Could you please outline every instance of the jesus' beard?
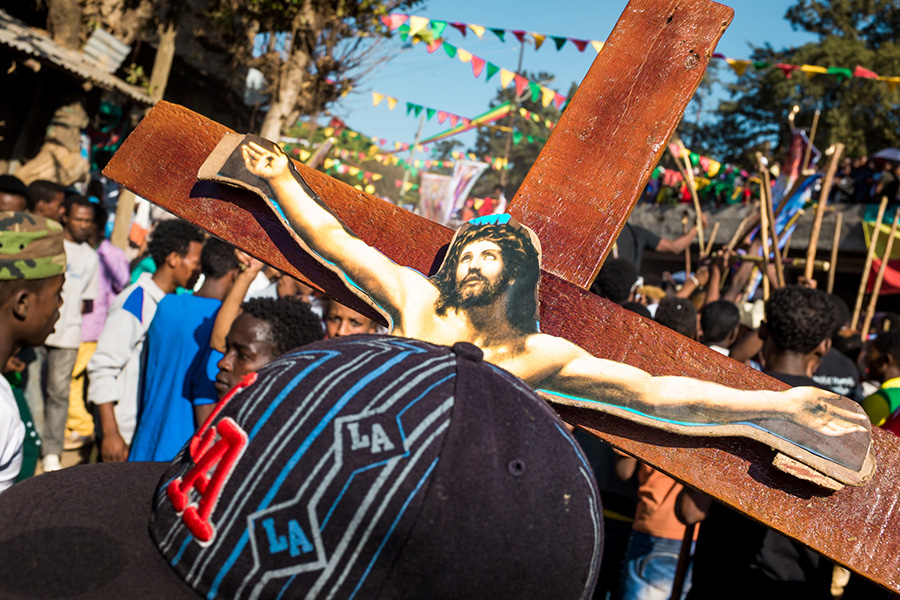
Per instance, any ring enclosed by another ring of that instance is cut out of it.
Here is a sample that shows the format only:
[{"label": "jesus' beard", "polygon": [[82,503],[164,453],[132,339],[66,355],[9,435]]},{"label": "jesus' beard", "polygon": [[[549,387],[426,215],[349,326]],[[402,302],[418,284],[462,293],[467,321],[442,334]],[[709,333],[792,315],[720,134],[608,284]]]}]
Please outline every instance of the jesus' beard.
[{"label": "jesus' beard", "polygon": [[[479,290],[473,290],[461,291],[462,284],[458,284],[451,294],[448,302],[448,306],[458,309],[465,309],[477,307],[489,306],[500,299],[508,286],[508,282],[504,279],[501,279],[492,284],[488,279],[480,275],[477,275],[473,277],[482,284]],[[473,278],[471,274],[464,282]]]}]

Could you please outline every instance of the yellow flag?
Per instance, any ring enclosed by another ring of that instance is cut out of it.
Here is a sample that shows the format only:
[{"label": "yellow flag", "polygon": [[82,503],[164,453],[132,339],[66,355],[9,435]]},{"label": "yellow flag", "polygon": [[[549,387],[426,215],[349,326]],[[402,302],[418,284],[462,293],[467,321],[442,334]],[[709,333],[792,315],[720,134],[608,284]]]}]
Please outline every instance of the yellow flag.
[{"label": "yellow flag", "polygon": [[457,49],[457,56],[461,62],[467,63],[471,61],[473,56],[471,53],[463,49]]},{"label": "yellow flag", "polygon": [[532,32],[531,34],[535,42],[535,50],[538,50],[546,39],[546,35]]},{"label": "yellow flag", "polygon": [[500,79],[502,88],[506,88],[513,80],[516,74],[512,72],[502,68],[500,70]]},{"label": "yellow flag", "polygon": [[709,164],[708,175],[713,178],[721,169],[721,163],[715,160],[711,159]]},{"label": "yellow flag", "polygon": [[410,29],[409,34],[410,36],[414,36],[423,29],[430,24],[430,20],[424,17],[411,16],[408,21]]},{"label": "yellow flag", "polygon": [[363,188],[361,184],[357,184],[353,186],[356,189],[360,191],[363,191]]},{"label": "yellow flag", "polygon": [[312,153],[307,150],[301,150],[299,154],[299,156],[302,162],[306,162],[310,157]]},{"label": "yellow flag", "polygon": [[549,88],[541,86],[542,94],[542,105],[547,108],[553,101],[557,92]]},{"label": "yellow flag", "polygon": [[352,176],[357,176],[360,170],[358,167],[348,167],[348,174]]},{"label": "yellow flag", "polygon": [[828,70],[824,67],[813,65],[809,65],[805,64],[800,66],[800,69],[802,72],[818,74],[827,74]]},{"label": "yellow flag", "polygon": [[378,173],[374,173],[372,176],[372,180],[374,181],[378,181],[382,179],[383,177],[383,175]]},{"label": "yellow flag", "polygon": [[330,169],[334,164],[334,160],[330,158],[326,158],[323,162],[323,165],[325,169]]},{"label": "yellow flag", "polygon": [[408,191],[412,188],[413,184],[412,182],[407,182],[403,184],[403,191]]},{"label": "yellow flag", "polygon": [[390,110],[394,109],[398,101],[398,99],[390,97],[387,97],[387,103]]},{"label": "yellow flag", "polygon": [[900,83],[900,77],[879,77],[879,79],[884,80],[888,87],[891,92],[895,91]]},{"label": "yellow flag", "polygon": [[324,129],[324,133],[326,137],[330,137],[333,135],[334,131],[335,130],[331,127],[327,127]]},{"label": "yellow flag", "polygon": [[372,93],[373,102],[373,106],[378,106],[379,103],[384,99],[384,95],[376,92]]},{"label": "yellow flag", "polygon": [[473,24],[469,24],[468,27],[480,38],[482,37],[486,29],[484,26],[477,25]]},{"label": "yellow flag", "polygon": [[369,194],[374,194],[375,190],[375,186],[371,184],[369,184],[365,186],[364,191]]},{"label": "yellow flag", "polygon": [[743,75],[747,68],[752,64],[751,61],[745,60],[738,60],[730,58],[725,58],[726,61],[732,68],[739,77]]},{"label": "yellow flag", "polygon": [[598,54],[600,52],[604,44],[604,42],[598,41],[590,41],[591,45],[595,50]]}]

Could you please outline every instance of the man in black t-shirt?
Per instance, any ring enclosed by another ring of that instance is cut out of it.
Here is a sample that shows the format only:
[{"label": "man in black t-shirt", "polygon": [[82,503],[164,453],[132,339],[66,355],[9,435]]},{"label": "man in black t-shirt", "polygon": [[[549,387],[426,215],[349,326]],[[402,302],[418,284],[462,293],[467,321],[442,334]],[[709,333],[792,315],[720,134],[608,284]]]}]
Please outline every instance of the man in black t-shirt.
[{"label": "man in black t-shirt", "polygon": [[[635,264],[640,273],[643,254],[646,249],[667,253],[679,254],[692,244],[698,233],[696,227],[692,227],[683,235],[674,239],[662,238],[649,230],[643,227],[626,223],[616,241],[614,257],[628,260]],[[702,217],[702,225],[706,226],[707,218],[705,213]]]},{"label": "man in black t-shirt", "polygon": [[[697,492],[686,489],[678,500],[682,518],[689,522],[703,521],[698,538],[694,560],[693,585],[687,600],[719,599],[800,598],[806,600],[831,600],[832,562],[801,544],[720,504]],[[760,329],[767,374],[794,387],[817,385],[811,377],[814,367],[830,347],[830,337],[834,327],[834,314],[828,296],[820,290],[790,286],[775,291],[766,306],[766,320]]]}]

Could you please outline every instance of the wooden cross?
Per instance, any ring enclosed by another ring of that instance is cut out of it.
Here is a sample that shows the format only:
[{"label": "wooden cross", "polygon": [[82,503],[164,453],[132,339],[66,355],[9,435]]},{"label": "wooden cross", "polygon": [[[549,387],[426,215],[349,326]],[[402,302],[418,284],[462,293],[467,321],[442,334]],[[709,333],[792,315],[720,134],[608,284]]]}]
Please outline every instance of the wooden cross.
[{"label": "wooden cross", "polygon": [[[543,275],[541,281],[541,329],[569,339],[599,357],[629,363],[655,375],[687,375],[745,389],[785,389],[780,383],[587,292],[702,77],[717,41],[732,18],[732,9],[705,0],[631,0],[512,203],[510,213],[537,233],[543,245]],[[745,439],[684,437],[610,416],[559,406],[560,415],[649,464],[805,544],[881,585],[900,591],[900,439],[875,430],[874,451],[879,470],[866,485],[831,492],[772,468],[773,450]],[[196,179],[201,165],[228,129],[184,108],[160,102],[129,137],[104,172],[129,189],[291,275],[307,281],[360,312],[380,318],[332,273],[300,249],[269,209],[253,194]],[[301,175],[326,203],[359,237],[398,263],[432,274],[439,265],[452,231],[298,164]]]}]

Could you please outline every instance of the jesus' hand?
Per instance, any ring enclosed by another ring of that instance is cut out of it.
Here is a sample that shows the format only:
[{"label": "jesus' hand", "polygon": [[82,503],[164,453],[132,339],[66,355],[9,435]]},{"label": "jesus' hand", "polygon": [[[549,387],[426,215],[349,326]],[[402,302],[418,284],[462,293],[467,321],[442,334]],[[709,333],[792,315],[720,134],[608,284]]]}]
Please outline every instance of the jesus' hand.
[{"label": "jesus' hand", "polygon": [[263,179],[272,180],[288,173],[288,158],[284,153],[271,151],[254,142],[250,142],[242,146],[242,154],[247,170],[253,174]]}]

